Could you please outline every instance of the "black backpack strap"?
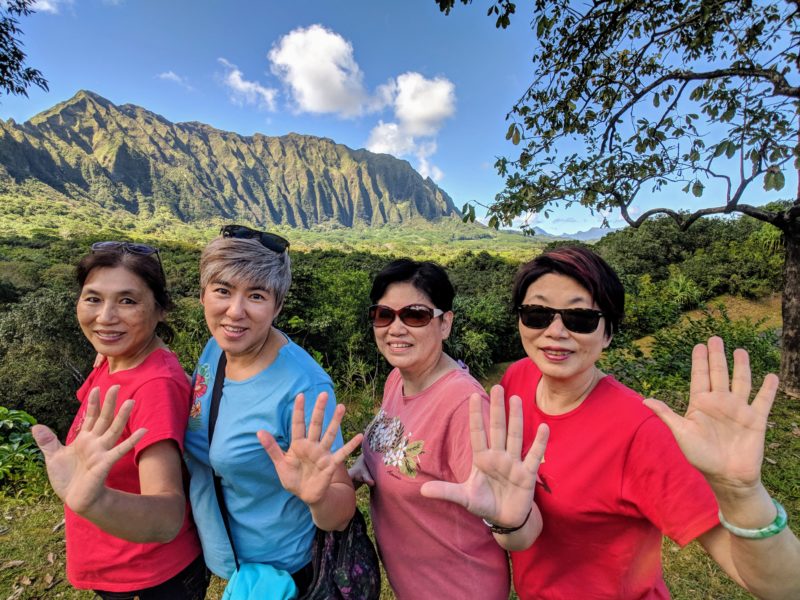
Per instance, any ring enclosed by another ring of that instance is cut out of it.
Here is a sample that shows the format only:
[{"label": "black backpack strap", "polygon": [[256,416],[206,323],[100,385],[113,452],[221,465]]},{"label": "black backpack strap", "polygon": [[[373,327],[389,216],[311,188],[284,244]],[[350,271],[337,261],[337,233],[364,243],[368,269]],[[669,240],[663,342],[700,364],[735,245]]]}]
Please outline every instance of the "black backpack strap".
[{"label": "black backpack strap", "polygon": [[[221,399],[225,376],[226,358],[225,352],[223,350],[219,360],[216,373],[209,411],[208,433],[209,455],[215,427],[219,411],[219,407]],[[223,494],[221,477],[215,473],[212,466],[212,471],[215,492],[220,511],[233,554],[237,571],[240,566],[232,535],[229,516]]]}]

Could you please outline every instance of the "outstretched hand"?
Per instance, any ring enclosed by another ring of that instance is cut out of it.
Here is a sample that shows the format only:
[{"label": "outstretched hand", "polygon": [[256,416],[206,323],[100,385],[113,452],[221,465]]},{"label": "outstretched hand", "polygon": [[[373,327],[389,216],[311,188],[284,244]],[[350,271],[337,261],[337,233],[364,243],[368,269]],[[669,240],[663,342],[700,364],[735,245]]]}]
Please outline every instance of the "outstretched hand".
[{"label": "outstretched hand", "polygon": [[315,504],[323,499],[330,486],[335,473],[349,455],[360,445],[363,435],[359,434],[335,452],[330,452],[346,408],[338,404],[327,428],[322,434],[323,423],[328,394],[324,392],[317,397],[307,432],[305,422],[305,401],[304,394],[298,394],[295,400],[292,418],[291,444],[285,453],[270,433],[264,430],[257,431],[258,439],[273,462],[283,487],[309,505]]},{"label": "outstretched hand", "polygon": [[134,405],[133,399],[125,400],[115,418],[114,414],[119,386],[111,386],[100,409],[99,388],[92,389],[88,397],[85,417],[78,434],[69,446],[62,445],[53,431],[43,425],[35,425],[32,429],[33,437],[44,455],[49,479],[55,492],[67,506],[77,514],[84,514],[99,502],[106,490],[105,481],[112,466],[136,445],[146,432],[144,428],[138,430],[121,443],[116,444],[123,432]]},{"label": "outstretched hand", "polygon": [[733,379],[729,381],[728,368],[723,342],[719,337],[711,337],[707,345],[699,344],[693,348],[689,407],[684,417],[677,415],[660,400],[646,399],[644,403],[659,416],[671,430],[684,454],[692,465],[702,472],[711,485],[731,489],[750,488],[760,483],[760,472],[763,456],[767,418],[774,400],[779,380],[773,373],[766,376],[753,402],[749,403],[752,386],[748,353],[741,348],[734,351]]},{"label": "outstretched hand", "polygon": [[[440,481],[424,483],[420,491],[425,497],[445,500],[459,504],[474,514],[502,527],[516,527],[525,521],[532,509],[538,469],[543,457],[549,433],[547,425],[540,425],[535,439],[525,458],[521,460],[523,424],[521,402],[519,396],[511,396],[508,429],[506,425],[503,387],[497,385],[492,388],[490,396],[490,427],[488,444],[483,419],[482,402],[478,393],[470,396],[470,436],[473,454],[473,463],[470,475],[466,481],[458,484]],[[534,509],[536,517],[540,519],[538,511]]]}]

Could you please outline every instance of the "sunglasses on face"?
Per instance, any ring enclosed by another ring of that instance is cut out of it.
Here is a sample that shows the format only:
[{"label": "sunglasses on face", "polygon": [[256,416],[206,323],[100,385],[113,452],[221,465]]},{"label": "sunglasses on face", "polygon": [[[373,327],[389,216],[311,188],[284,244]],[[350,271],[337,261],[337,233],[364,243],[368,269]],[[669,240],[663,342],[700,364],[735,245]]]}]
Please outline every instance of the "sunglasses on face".
[{"label": "sunglasses on face", "polygon": [[545,329],[552,323],[556,315],[560,315],[564,327],[572,332],[585,334],[592,333],[597,329],[600,319],[604,316],[602,312],[598,310],[582,308],[564,309],[559,309],[538,305],[520,305],[517,310],[520,320],[525,327],[533,329]]},{"label": "sunglasses on face", "polygon": [[262,246],[278,254],[283,253],[290,246],[289,241],[282,237],[272,233],[255,230],[245,226],[239,225],[227,225],[222,227],[220,232],[222,236],[226,238],[247,239],[254,239],[260,242]]},{"label": "sunglasses on face", "polygon": [[393,323],[397,316],[404,324],[410,327],[423,327],[429,324],[432,319],[440,316],[445,313],[441,309],[428,307],[428,306],[416,304],[407,306],[397,310],[384,305],[374,305],[369,307],[368,312],[368,317],[373,327],[386,327]]}]

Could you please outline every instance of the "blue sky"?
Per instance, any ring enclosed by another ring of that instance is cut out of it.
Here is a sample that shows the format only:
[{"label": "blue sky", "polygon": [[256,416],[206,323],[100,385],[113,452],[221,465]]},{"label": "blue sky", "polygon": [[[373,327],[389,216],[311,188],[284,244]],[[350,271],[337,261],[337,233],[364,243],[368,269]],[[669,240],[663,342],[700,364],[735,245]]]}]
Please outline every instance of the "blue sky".
[{"label": "blue sky", "polygon": [[[440,13],[434,0],[239,0],[38,0],[37,13],[20,21],[29,65],[40,69],[50,84],[50,92],[32,88],[29,97],[0,98],[0,117],[23,121],[86,88],[117,104],[134,103],[176,122],[197,121],[242,134],[282,135],[291,132],[327,137],[353,148],[364,148],[405,158],[424,176],[430,176],[461,206],[468,201],[488,204],[504,185],[492,166],[497,156],[514,154],[515,147],[505,140],[505,115],[530,82],[534,40],[522,2],[509,30],[496,30],[483,1],[467,7],[459,3],[447,18]],[[575,232],[600,224],[601,219],[583,208],[561,209],[534,223],[553,233]]]}]

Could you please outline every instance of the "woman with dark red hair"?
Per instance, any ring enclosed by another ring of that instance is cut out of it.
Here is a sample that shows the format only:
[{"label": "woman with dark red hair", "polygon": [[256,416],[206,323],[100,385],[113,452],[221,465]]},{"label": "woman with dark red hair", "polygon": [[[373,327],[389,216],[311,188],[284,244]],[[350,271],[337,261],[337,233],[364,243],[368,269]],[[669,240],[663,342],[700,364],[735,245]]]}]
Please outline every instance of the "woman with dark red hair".
[{"label": "woman with dark red hair", "polygon": [[[751,379],[747,352],[736,350],[731,384],[722,341],[716,337],[694,348],[690,404],[685,418],[677,416],[661,402],[645,399],[600,370],[595,364],[617,330],[624,313],[624,289],[615,272],[592,250],[570,247],[547,252],[519,268],[512,296],[526,357],[511,366],[493,390],[489,442],[485,439],[477,400],[472,423],[473,471],[464,484],[428,483],[422,494],[454,501],[483,517],[500,544],[511,551],[515,589],[522,600],[553,598],[669,598],[661,567],[661,535],[667,535],[682,546],[695,539],[735,581],[759,597],[800,598],[800,544],[786,525],[786,513],[761,484],[760,471],[767,417],[777,389],[777,377],[769,374],[750,405]],[[541,466],[519,456],[548,440]],[[506,430],[505,408],[510,411]]]}]

